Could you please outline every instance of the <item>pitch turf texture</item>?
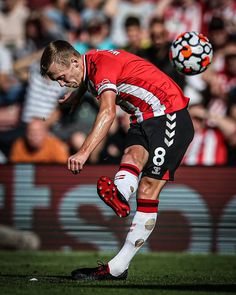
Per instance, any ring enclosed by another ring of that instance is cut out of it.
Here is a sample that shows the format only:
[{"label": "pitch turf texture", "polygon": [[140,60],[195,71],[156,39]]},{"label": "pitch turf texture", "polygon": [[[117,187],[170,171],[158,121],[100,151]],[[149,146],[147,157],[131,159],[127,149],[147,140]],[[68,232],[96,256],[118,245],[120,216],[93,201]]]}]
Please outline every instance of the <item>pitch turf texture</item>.
[{"label": "pitch turf texture", "polygon": [[[98,260],[106,261],[112,256],[99,253],[83,252],[71,252],[67,253],[61,252],[6,252],[4,251],[0,253],[0,295],[6,295],[10,294],[35,295],[60,294],[64,295],[71,294],[107,294],[111,295],[126,294],[144,294],[197,294],[201,295],[206,294],[236,294],[236,256],[222,255],[198,255],[176,254],[140,254],[136,256],[130,268],[128,279],[124,281],[77,282],[70,279],[70,271],[78,267],[95,266]],[[39,281],[28,281],[32,278],[37,278]]]}]

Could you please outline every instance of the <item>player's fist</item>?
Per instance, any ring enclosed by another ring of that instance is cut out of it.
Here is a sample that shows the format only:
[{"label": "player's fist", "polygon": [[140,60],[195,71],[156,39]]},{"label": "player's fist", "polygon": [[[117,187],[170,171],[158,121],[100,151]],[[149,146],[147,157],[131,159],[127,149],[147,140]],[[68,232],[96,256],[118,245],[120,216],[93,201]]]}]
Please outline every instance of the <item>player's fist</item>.
[{"label": "player's fist", "polygon": [[73,96],[72,93],[74,92],[69,92],[67,93],[63,96],[63,97],[58,100],[58,101],[60,104],[64,104],[65,102],[70,103],[71,103],[72,98],[73,100]]},{"label": "player's fist", "polygon": [[68,169],[74,174],[80,173],[80,172],[83,168],[83,166],[86,161],[88,157],[85,154],[78,152],[77,153],[73,155],[68,158]]}]

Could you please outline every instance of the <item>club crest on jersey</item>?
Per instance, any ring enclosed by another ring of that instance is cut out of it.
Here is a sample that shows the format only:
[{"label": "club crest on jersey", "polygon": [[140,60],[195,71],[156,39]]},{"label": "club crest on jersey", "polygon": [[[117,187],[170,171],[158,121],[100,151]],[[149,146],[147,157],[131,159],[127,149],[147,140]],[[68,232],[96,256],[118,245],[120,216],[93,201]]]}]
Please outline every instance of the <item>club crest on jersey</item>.
[{"label": "club crest on jersey", "polygon": [[96,62],[90,61],[90,71],[92,75],[95,75],[97,71],[97,67],[95,63]]}]

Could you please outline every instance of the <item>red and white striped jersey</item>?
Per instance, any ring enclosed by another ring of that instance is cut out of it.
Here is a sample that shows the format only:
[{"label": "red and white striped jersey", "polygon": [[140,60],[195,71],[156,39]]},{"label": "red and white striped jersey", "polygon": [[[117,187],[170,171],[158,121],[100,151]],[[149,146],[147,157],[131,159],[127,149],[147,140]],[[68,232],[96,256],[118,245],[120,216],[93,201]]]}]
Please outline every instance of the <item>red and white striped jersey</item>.
[{"label": "red and white striped jersey", "polygon": [[187,150],[183,159],[182,164],[193,166],[194,165],[203,165],[207,166],[216,165],[222,165],[226,164],[227,160],[227,150],[224,138],[221,132],[217,129],[206,128],[201,132],[195,132],[194,137],[190,145]]},{"label": "red and white striped jersey", "polygon": [[117,93],[117,104],[124,110],[131,115],[131,122],[138,123],[149,118],[160,116],[167,113],[171,113],[184,108],[188,105],[189,98],[185,97],[182,91],[175,82],[151,63],[137,56],[122,50],[93,50],[83,55],[84,67],[84,81],[89,91],[99,99],[100,96],[104,91],[111,90]]}]

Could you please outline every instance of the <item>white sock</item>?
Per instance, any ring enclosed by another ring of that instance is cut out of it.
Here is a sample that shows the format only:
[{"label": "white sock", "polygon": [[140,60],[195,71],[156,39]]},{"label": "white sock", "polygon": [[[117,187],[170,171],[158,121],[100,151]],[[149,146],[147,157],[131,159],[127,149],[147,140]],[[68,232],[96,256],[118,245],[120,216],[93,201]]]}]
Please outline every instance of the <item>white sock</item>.
[{"label": "white sock", "polygon": [[116,174],[114,179],[114,183],[117,187],[120,193],[124,196],[127,201],[129,200],[130,196],[136,192],[138,187],[138,181],[139,181],[138,177],[140,172],[138,168],[133,165],[129,164],[121,164],[119,170]]},{"label": "white sock", "polygon": [[[118,276],[124,272],[128,268],[131,261],[134,256],[148,238],[155,226],[156,221],[157,217],[157,212],[154,212],[154,206],[152,206],[151,212],[144,212],[137,211],[134,217],[131,225],[130,230],[127,236],[125,243],[122,248],[119,252],[113,259],[108,262],[110,273],[114,276]],[[157,203],[156,204],[156,211],[157,211]],[[147,207],[145,207],[145,211]],[[158,201],[153,201],[156,202]]]}]

